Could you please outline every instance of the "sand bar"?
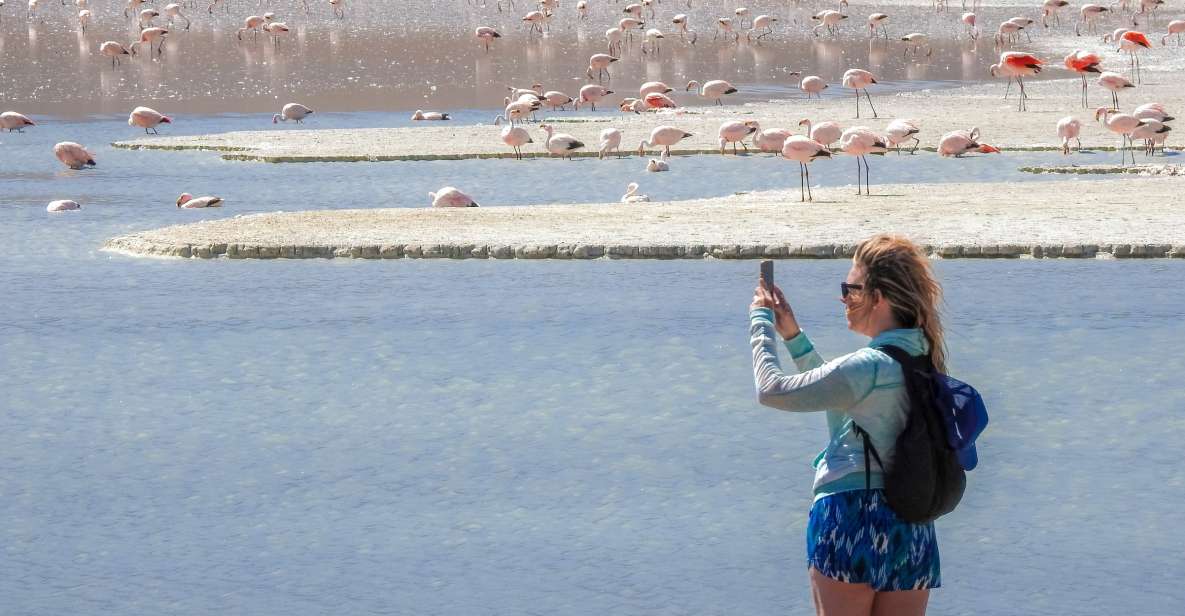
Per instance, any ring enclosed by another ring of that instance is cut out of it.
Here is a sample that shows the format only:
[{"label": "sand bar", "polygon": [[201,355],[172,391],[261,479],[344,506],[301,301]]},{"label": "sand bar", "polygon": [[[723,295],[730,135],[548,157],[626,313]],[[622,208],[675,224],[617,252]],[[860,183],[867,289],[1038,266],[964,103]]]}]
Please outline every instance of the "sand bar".
[{"label": "sand bar", "polygon": [[[654,126],[670,124],[694,134],[674,148],[676,154],[718,153],[717,130],[725,120],[757,120],[763,128],[782,127],[798,131],[799,119],[836,120],[844,126],[865,125],[879,131],[897,116],[920,121],[922,147],[932,149],[947,131],[980,127],[981,141],[1007,150],[1059,150],[1055,124],[1061,118],[1071,114],[1083,121],[1082,142],[1086,148],[1113,149],[1120,140],[1093,120],[1093,111],[1078,108],[1078,79],[1058,79],[1027,84],[1030,98],[1027,112],[1017,112],[1015,98],[1003,100],[1004,81],[946,89],[913,91],[878,97],[874,86],[871,90],[880,118],[855,119],[854,100],[847,96],[818,100],[797,99],[721,107],[691,107],[681,111],[624,115],[616,111],[540,113],[541,120],[554,122],[557,131],[569,133],[588,145],[582,155],[595,155],[601,129],[615,126],[624,132],[623,147],[636,153],[638,145]],[[224,159],[271,162],[348,162],[513,157],[513,152],[499,140],[500,129],[492,125],[464,125],[447,122],[425,122],[420,126],[405,128],[263,130],[180,137],[160,136],[113,143],[116,147],[167,150],[196,149],[220,151]],[[1185,89],[1159,73],[1133,92],[1125,92],[1121,101],[1127,109],[1144,102],[1159,101],[1171,109],[1185,109]],[[546,156],[542,144],[545,136],[536,123],[527,125],[536,141],[523,149],[530,156]],[[1091,84],[1093,103],[1109,102],[1110,94]]]},{"label": "sand bar", "polygon": [[833,258],[846,256],[855,242],[882,231],[904,233],[942,257],[1185,257],[1185,221],[1178,196],[1185,193],[1185,176],[1150,177],[1006,184],[878,185],[872,197],[856,197],[849,188],[815,189],[815,203],[798,203],[798,190],[760,192],[713,199],[663,203],[520,206],[449,209],[425,208],[315,211],[262,214],[173,226],[109,239],[104,248],[127,254],[203,258],[690,258]]}]

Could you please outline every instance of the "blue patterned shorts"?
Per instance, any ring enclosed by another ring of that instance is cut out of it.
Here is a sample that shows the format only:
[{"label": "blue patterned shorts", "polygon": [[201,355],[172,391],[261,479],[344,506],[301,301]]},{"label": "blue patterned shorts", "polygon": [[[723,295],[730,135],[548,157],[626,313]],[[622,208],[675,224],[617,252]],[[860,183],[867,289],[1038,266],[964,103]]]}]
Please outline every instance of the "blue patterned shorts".
[{"label": "blue patterned shorts", "polygon": [[843,582],[868,584],[877,591],[909,590],[938,588],[940,584],[939,552],[933,523],[915,524],[902,521],[887,505],[882,490],[863,490],[845,491],[823,497],[815,501],[810,511],[807,532],[807,562],[825,576]]}]

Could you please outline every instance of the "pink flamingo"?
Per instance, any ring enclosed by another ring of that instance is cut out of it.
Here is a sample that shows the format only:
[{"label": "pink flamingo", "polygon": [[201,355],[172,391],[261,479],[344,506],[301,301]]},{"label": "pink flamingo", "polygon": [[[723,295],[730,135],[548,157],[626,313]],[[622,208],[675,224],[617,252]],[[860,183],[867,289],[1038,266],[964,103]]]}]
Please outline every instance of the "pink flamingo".
[{"label": "pink flamingo", "polygon": [[129,117],[128,122],[129,126],[134,126],[144,128],[146,134],[151,130],[153,134],[158,134],[156,127],[160,124],[165,123],[172,123],[172,119],[150,108],[142,106],[135,107]]},{"label": "pink flamingo", "polygon": [[18,112],[12,111],[0,113],[0,128],[10,132],[15,132],[22,133],[25,126],[36,126],[36,124],[28,117]]},{"label": "pink flamingo", "polygon": [[57,159],[70,169],[79,170],[87,166],[97,166],[92,154],[83,145],[73,142],[61,142],[53,145],[53,152]]},{"label": "pink flamingo", "polygon": [[479,207],[473,198],[454,187],[449,186],[441,187],[438,191],[428,193],[432,200],[431,207]]},{"label": "pink flamingo", "polygon": [[594,84],[590,84],[582,87],[579,92],[578,99],[574,106],[578,109],[581,103],[587,103],[590,107],[592,111],[596,111],[595,103],[614,91],[606,89],[602,86]]},{"label": "pink flamingo", "polygon": [[56,200],[49,203],[46,208],[46,212],[53,212],[76,211],[81,209],[81,205],[75,201],[71,200]]},{"label": "pink flamingo", "polygon": [[736,146],[738,141],[747,153],[747,147],[744,143],[744,139],[750,135],[754,134],[759,128],[756,122],[750,121],[729,121],[722,124],[719,129],[718,133],[720,152],[723,156],[726,145],[731,142],[734,154],[737,154]]},{"label": "pink flamingo", "polygon": [[1075,27],[1076,35],[1081,36],[1082,26],[1085,24],[1087,31],[1092,34],[1097,34],[1096,20],[1104,13],[1109,11],[1108,7],[1096,4],[1084,4],[1080,9],[1080,21]]},{"label": "pink flamingo", "polygon": [[611,76],[608,70],[610,64],[620,59],[606,54],[597,53],[592,55],[589,60],[589,66],[586,74],[590,80],[594,79],[593,71],[596,71],[595,79],[600,83],[602,74],[611,82]]},{"label": "pink flamingo", "polygon": [[116,41],[106,41],[100,45],[99,50],[101,54],[111,58],[113,71],[116,67],[117,63],[121,63],[120,56],[131,54],[127,47]]},{"label": "pink flamingo", "polygon": [[502,37],[493,27],[486,26],[482,26],[475,29],[475,35],[482,43],[486,52],[490,51],[490,46],[493,40]]},{"label": "pink flamingo", "polygon": [[936,152],[943,157],[952,157],[959,158],[966,154],[976,151],[983,153],[1000,153],[999,149],[987,144],[982,144],[978,141],[980,132],[978,128],[973,128],[969,131],[958,130],[945,134],[940,141]]},{"label": "pink flamingo", "polygon": [[1129,80],[1120,74],[1109,71],[1104,71],[1096,81],[1098,85],[1112,92],[1113,107],[1119,108],[1117,93],[1123,89],[1136,87]]},{"label": "pink flamingo", "polygon": [[513,148],[517,159],[522,160],[521,147],[529,143],[534,143],[525,127],[508,125],[501,130],[501,140],[507,145]]},{"label": "pink flamingo", "polygon": [[868,86],[878,83],[875,77],[871,72],[861,69],[849,69],[843,74],[842,84],[844,87],[853,89],[856,97],[856,118],[860,117],[859,112],[860,106],[859,91],[863,89],[869,105],[873,112],[874,118],[878,117],[867,90]]},{"label": "pink flamingo", "polygon": [[651,93],[668,94],[674,90],[663,82],[659,81],[645,82],[639,88],[639,97],[643,98]]},{"label": "pink flamingo", "polygon": [[238,40],[242,40],[242,34],[247,31],[252,31],[256,41],[258,36],[260,28],[265,24],[265,18],[257,15],[251,15],[246,18],[243,23],[243,27],[239,28],[236,33]]},{"label": "pink flamingo", "polygon": [[1142,83],[1141,77],[1140,62],[1138,52],[1151,48],[1151,44],[1147,38],[1143,33],[1136,31],[1127,31],[1120,36],[1118,41],[1119,45],[1119,50],[1126,51],[1129,55],[1131,59],[1131,65],[1134,76],[1137,83]]},{"label": "pink flamingo", "polygon": [[301,124],[306,117],[315,111],[299,103],[288,103],[282,108],[281,113],[273,115],[273,123],[292,121]]},{"label": "pink flamingo", "polygon": [[973,41],[978,39],[979,34],[979,30],[976,25],[977,21],[977,17],[975,13],[971,12],[962,13],[961,20],[965,27],[965,31]]},{"label": "pink flamingo", "polygon": [[1175,119],[1168,114],[1162,104],[1153,102],[1138,106],[1133,110],[1132,115],[1139,119],[1153,119],[1162,122],[1169,122]]},{"label": "pink flamingo", "polygon": [[738,90],[727,81],[723,80],[710,80],[704,83],[701,88],[699,81],[691,80],[686,84],[685,91],[691,91],[696,88],[700,88],[699,95],[706,99],[713,99],[718,106],[724,106],[721,100],[723,96],[736,93]]},{"label": "pink flamingo", "polygon": [[[1095,121],[1101,121],[1109,131],[1121,135],[1121,165],[1125,164],[1126,158],[1126,149],[1130,140],[1130,133],[1140,125],[1142,121],[1129,114],[1120,113],[1117,109],[1101,107],[1096,110]],[[1135,163],[1134,150],[1132,156],[1132,162]]]},{"label": "pink flamingo", "polygon": [[1064,57],[1064,65],[1067,69],[1080,75],[1081,79],[1081,89],[1082,103],[1084,108],[1088,108],[1088,95],[1087,74],[1093,73],[1096,74],[1103,72],[1100,67],[1101,59],[1097,54],[1088,52],[1082,50],[1078,50]]},{"label": "pink flamingo", "polygon": [[810,191],[809,164],[819,158],[830,158],[831,154],[830,150],[814,140],[798,135],[793,135],[786,139],[781,152],[783,158],[797,162],[800,166],[800,202],[813,201],[813,196]]},{"label": "pink flamingo", "polygon": [[1022,80],[1023,76],[1032,76],[1038,74],[1042,69],[1043,61],[1031,54],[1020,52],[1002,52],[999,58],[999,63],[991,65],[989,71],[992,76],[1005,75],[1016,79],[1020,90],[1020,94],[1018,106],[1018,111],[1026,110],[1027,97]]},{"label": "pink flamingo", "polygon": [[672,109],[676,108],[676,103],[668,95],[656,92],[651,93],[646,95],[643,99],[648,107],[652,109]]},{"label": "pink flamingo", "polygon": [[777,154],[781,152],[786,140],[794,134],[791,130],[783,128],[772,128],[760,130],[754,133],[753,142],[755,147],[762,152],[773,153]]},{"label": "pink flamingo", "polygon": [[1068,116],[1059,120],[1057,124],[1057,134],[1061,141],[1063,154],[1067,156],[1070,152],[1070,140],[1077,140],[1078,150],[1081,151],[1081,142],[1079,136],[1082,126],[1081,121],[1072,116]]},{"label": "pink flamingo", "polygon": [[839,139],[843,131],[841,125],[832,121],[825,121],[814,124],[808,119],[804,119],[799,121],[799,126],[805,126],[806,134],[813,140],[827,147]]},{"label": "pink flamingo", "polygon": [[158,27],[150,27],[142,30],[138,40],[130,45],[131,52],[135,54],[139,45],[148,45],[151,54],[154,44],[157,44],[156,52],[158,56],[163,54],[163,46],[165,39],[169,32],[166,28]]},{"label": "pink flamingo", "polygon": [[644,154],[646,149],[661,147],[668,157],[671,153],[670,148],[685,138],[693,135],[675,127],[663,125],[655,128],[651,131],[649,138],[641,141],[638,150],[640,156]]},{"label": "pink flamingo", "polygon": [[272,36],[274,46],[279,48],[281,36],[286,34],[291,30],[282,22],[273,22],[275,21],[264,24],[263,28],[266,33]]},{"label": "pink flamingo", "polygon": [[186,192],[181,194],[176,201],[177,208],[182,209],[194,209],[216,207],[221,207],[224,201],[221,197],[211,196],[195,197],[191,194]]},{"label": "pink flamingo", "polygon": [[821,78],[813,74],[802,79],[800,83],[800,89],[806,93],[808,100],[813,93],[817,98],[821,98],[822,91],[828,87],[827,83]]},{"label": "pink flamingo", "polygon": [[608,128],[601,131],[600,136],[598,150],[598,157],[602,159],[611,151],[617,151],[619,158],[621,155],[620,145],[623,137],[622,132],[616,128]]},{"label": "pink flamingo", "polygon": [[561,160],[566,156],[569,160],[573,160],[573,153],[578,149],[585,147],[584,143],[575,138],[571,135],[564,133],[555,133],[553,127],[548,124],[542,124],[538,127],[547,133],[547,137],[544,146],[551,154],[560,156]]},{"label": "pink flamingo", "polygon": [[861,194],[860,178],[861,174],[861,161],[863,161],[864,195],[870,195],[869,182],[869,166],[866,158],[867,154],[884,154],[888,150],[883,138],[867,127],[857,126],[845,130],[839,139],[842,152],[856,157],[858,174],[858,188],[857,195]]},{"label": "pink flamingo", "polygon": [[889,19],[889,15],[882,13],[872,13],[867,20],[867,24],[869,28],[869,38],[876,38],[878,29],[887,42],[888,39],[888,33],[885,25]]},{"label": "pink flamingo", "polygon": [[886,141],[889,146],[894,146],[900,156],[900,144],[911,139],[915,142],[910,154],[914,154],[920,144],[920,140],[916,136],[921,131],[916,121],[904,119],[895,119],[886,128]]},{"label": "pink flamingo", "polygon": [[1162,38],[1162,46],[1166,46],[1168,37],[1175,35],[1179,48],[1182,43],[1180,34],[1185,33],[1185,20],[1172,20],[1167,25],[1167,33]]}]

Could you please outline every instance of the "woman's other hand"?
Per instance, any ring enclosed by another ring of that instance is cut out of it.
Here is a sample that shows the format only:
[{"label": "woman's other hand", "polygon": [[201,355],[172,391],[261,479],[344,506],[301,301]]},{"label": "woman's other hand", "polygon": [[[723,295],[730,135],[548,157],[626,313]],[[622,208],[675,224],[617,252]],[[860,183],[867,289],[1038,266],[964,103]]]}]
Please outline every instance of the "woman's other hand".
[{"label": "woman's other hand", "polygon": [[769,308],[773,311],[775,318],[775,328],[784,339],[788,340],[800,334],[800,328],[789,304],[786,300],[782,292],[777,286],[773,285],[772,292],[766,289],[763,284],[758,284],[750,308],[751,310],[757,308]]}]

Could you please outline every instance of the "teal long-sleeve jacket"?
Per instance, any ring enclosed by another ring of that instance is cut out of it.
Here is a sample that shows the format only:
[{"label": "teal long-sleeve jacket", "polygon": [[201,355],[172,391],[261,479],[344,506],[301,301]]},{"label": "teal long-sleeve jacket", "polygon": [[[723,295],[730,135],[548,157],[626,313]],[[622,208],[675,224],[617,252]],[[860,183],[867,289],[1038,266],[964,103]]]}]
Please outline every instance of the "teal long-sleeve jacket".
[{"label": "teal long-sleeve jacket", "polygon": [[[754,375],[758,401],[763,405],[786,411],[826,411],[829,439],[827,446],[814,460],[815,475],[813,490],[816,498],[839,492],[865,488],[863,441],[853,428],[853,422],[865,430],[884,463],[890,465],[895,453],[895,440],[904,427],[908,411],[908,401],[900,365],[887,355],[873,347],[892,344],[917,357],[928,352],[927,341],[921,329],[896,329],[883,332],[869,342],[869,346],[825,362],[804,332],[784,343],[798,371],[789,375],[782,368],[778,358],[773,312],[766,307],[750,311],[750,328]],[[883,487],[883,479],[878,465],[873,458],[871,481],[872,488]]]}]

